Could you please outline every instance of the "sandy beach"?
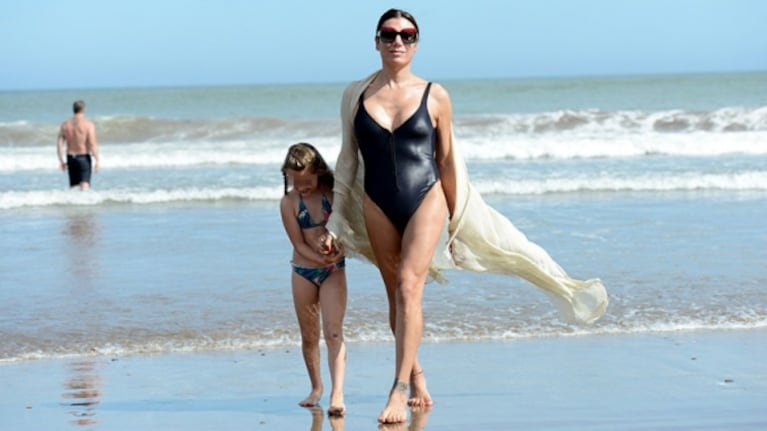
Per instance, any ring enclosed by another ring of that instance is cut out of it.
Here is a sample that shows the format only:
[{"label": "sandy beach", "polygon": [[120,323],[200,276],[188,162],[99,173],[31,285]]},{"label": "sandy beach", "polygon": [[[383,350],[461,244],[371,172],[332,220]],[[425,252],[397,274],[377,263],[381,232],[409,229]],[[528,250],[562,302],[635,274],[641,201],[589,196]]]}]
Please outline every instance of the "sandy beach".
[{"label": "sandy beach", "polygon": [[[767,428],[767,363],[767,333],[763,330],[730,331],[527,339],[510,342],[432,343],[422,345],[421,354],[436,405],[429,411],[412,413],[409,423],[382,429],[469,430],[761,430]],[[118,357],[86,357],[1,364],[0,379],[5,385],[0,401],[0,430],[79,429],[102,430],[378,430],[376,418],[389,388],[393,365],[393,347],[389,344],[349,344],[346,398],[348,413],[344,419],[331,421],[325,414],[295,405],[309,390],[298,347],[271,350]]]}]

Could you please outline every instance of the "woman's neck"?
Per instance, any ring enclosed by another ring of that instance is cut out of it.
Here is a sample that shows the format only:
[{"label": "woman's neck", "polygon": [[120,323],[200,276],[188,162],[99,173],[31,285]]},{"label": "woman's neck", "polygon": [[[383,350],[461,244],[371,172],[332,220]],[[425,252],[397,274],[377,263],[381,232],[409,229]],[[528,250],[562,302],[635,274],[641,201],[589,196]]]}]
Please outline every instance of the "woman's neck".
[{"label": "woman's neck", "polygon": [[399,68],[383,67],[377,78],[381,86],[393,87],[394,88],[406,85],[411,82],[415,76],[411,71],[409,66],[404,66]]}]

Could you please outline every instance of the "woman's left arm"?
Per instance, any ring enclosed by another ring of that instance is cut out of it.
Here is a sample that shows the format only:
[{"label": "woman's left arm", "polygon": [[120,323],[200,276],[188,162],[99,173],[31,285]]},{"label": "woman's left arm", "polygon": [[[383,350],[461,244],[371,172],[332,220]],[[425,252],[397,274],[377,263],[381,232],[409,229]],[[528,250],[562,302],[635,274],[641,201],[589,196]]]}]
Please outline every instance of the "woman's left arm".
[{"label": "woman's left arm", "polygon": [[452,106],[448,92],[440,84],[434,84],[430,93],[433,97],[429,103],[429,111],[434,113],[434,120],[436,124],[437,142],[437,150],[436,159],[439,171],[442,186],[446,199],[448,208],[451,218],[454,213],[456,198],[456,179],[452,151],[453,150],[452,139],[453,134],[452,127]]}]

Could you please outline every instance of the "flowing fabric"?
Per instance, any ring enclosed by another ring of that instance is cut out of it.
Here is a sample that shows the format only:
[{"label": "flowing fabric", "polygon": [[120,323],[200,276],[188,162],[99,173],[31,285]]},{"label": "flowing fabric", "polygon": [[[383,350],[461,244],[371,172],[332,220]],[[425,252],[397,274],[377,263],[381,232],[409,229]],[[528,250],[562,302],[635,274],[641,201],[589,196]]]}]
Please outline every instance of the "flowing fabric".
[{"label": "flowing fabric", "polygon": [[[445,282],[441,269],[461,269],[479,272],[487,271],[519,277],[542,289],[553,301],[567,320],[578,323],[591,323],[603,316],[608,304],[607,292],[599,279],[580,281],[569,277],[544,249],[532,242],[504,216],[488,205],[470,183],[466,167],[456,145],[456,140],[451,135],[451,159],[455,172],[456,188],[455,207],[448,224],[441,250],[437,251],[430,267],[430,277],[440,282]],[[344,91],[341,108],[342,128],[342,146],[334,169],[335,180],[333,210],[326,227],[336,235],[350,254],[361,256],[375,264],[375,258],[368,238],[362,211],[364,167],[353,128],[353,118],[361,95],[379,72],[352,83]]]}]

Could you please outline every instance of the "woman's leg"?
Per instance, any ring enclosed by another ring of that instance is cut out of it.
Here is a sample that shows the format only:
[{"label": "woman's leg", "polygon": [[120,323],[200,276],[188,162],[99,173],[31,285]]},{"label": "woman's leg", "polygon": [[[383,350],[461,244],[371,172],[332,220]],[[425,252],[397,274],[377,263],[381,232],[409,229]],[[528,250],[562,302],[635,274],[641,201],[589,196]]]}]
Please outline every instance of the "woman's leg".
[{"label": "woman's leg", "polygon": [[[438,182],[427,195],[411,218],[401,240],[397,232],[379,208],[366,199],[365,212],[366,225],[376,227],[368,231],[376,258],[389,292],[391,283],[395,285],[393,297],[393,303],[390,295],[390,314],[393,307],[396,350],[395,380],[386,406],[378,418],[380,422],[403,422],[407,420],[408,384],[420,368],[416,369],[418,348],[420,344],[423,323],[422,308],[422,295],[429,267],[447,217],[447,208],[441,186]],[[392,282],[392,271],[393,267],[396,281]]]},{"label": "woman's leg", "polygon": [[319,299],[318,288],[312,283],[292,271],[292,290],[295,310],[301,335],[303,357],[311,383],[311,390],[309,395],[298,404],[305,407],[314,406],[318,404],[323,391],[321,379],[319,338],[320,330]]},{"label": "woman's leg", "polygon": [[345,409],[343,389],[346,361],[346,350],[343,332],[343,323],[347,300],[347,289],[345,271],[343,268],[335,271],[322,285],[319,291],[324,336],[328,352],[328,362],[332,384],[330,398],[330,406],[327,413],[332,416],[341,416],[345,414]]},{"label": "woman's leg", "polygon": [[[410,394],[408,404],[415,407],[425,407],[433,405],[433,401],[428,391],[424,371],[416,355],[410,379]],[[387,271],[390,275],[384,276],[389,306],[389,321],[391,330],[395,335],[397,302],[396,298],[397,284],[397,270],[399,265],[398,264],[392,269]],[[397,253],[397,262],[399,262],[399,251]],[[397,249],[401,247],[398,244]]]}]

